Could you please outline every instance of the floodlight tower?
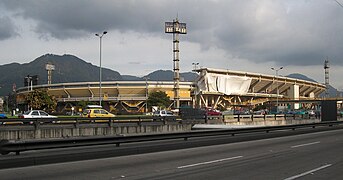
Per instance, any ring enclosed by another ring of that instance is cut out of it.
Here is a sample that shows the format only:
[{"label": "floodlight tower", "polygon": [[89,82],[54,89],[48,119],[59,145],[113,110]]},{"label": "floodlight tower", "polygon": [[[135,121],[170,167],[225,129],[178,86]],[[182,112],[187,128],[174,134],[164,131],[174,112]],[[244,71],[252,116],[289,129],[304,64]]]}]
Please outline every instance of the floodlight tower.
[{"label": "floodlight tower", "polygon": [[47,63],[45,67],[46,71],[47,69],[48,75],[48,79],[47,83],[50,84],[52,83],[52,71],[55,70],[55,66],[53,64],[49,63]]},{"label": "floodlight tower", "polygon": [[327,57],[324,63],[325,79],[325,84],[326,88],[325,93],[325,97],[329,97],[329,91],[328,93],[329,83],[329,61]]},{"label": "floodlight tower", "polygon": [[171,22],[165,22],[165,33],[172,33],[173,35],[173,61],[174,81],[174,106],[175,108],[179,108],[180,106],[180,92],[179,83],[180,79],[179,72],[180,71],[179,64],[180,59],[179,58],[179,34],[187,34],[186,25],[186,23],[181,23],[177,20],[179,19],[177,18]]}]

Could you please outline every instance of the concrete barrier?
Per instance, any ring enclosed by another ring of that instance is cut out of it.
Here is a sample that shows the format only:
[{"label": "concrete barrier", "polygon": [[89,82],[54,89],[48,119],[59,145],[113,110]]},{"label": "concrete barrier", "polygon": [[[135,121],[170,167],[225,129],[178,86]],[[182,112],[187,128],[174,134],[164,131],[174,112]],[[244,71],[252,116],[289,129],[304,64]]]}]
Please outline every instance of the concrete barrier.
[{"label": "concrete barrier", "polygon": [[132,134],[151,133],[156,133],[179,132],[185,132],[191,130],[192,124],[169,123],[162,123],[158,124],[150,125],[128,124],[124,124],[110,126],[107,124],[80,124],[79,126],[69,125],[46,125],[32,126],[28,125],[12,126],[0,126],[0,139],[14,140],[35,139],[61,138],[75,137],[88,136],[95,136],[118,135]]}]

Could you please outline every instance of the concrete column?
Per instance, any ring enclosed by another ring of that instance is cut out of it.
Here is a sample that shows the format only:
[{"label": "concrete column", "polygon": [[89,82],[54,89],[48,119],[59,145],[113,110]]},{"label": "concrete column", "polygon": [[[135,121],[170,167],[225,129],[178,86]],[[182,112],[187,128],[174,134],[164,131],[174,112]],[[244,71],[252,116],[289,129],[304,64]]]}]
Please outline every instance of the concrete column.
[{"label": "concrete column", "polygon": [[[289,93],[290,91],[289,95],[289,98],[296,100],[299,100],[299,85],[295,85],[297,84],[293,85],[290,88]],[[291,103],[291,108],[294,109],[299,109],[299,103]]]},{"label": "concrete column", "polygon": [[315,96],[314,92],[310,92],[309,94],[309,98],[315,98]]}]

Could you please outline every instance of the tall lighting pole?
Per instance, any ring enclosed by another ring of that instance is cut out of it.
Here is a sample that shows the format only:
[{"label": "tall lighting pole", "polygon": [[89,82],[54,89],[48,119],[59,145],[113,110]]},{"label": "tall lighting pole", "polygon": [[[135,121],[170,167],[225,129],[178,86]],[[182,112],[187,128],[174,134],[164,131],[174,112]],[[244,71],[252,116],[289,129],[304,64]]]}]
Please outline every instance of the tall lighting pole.
[{"label": "tall lighting pole", "polygon": [[197,68],[197,66],[200,64],[198,62],[194,62],[193,64],[192,62],[193,68],[194,72]]},{"label": "tall lighting pole", "polygon": [[180,106],[180,89],[179,85],[180,79],[179,73],[180,69],[179,64],[180,59],[179,56],[179,34],[187,34],[186,25],[186,23],[180,23],[177,17],[173,22],[165,22],[165,33],[172,33],[173,35],[173,59],[174,69],[173,67],[174,73],[174,106],[177,110]]},{"label": "tall lighting pole", "polygon": [[328,92],[329,84],[329,62],[328,58],[327,58],[324,63],[325,77],[325,87],[326,85],[325,94],[325,98],[328,98],[329,96],[329,90]]},{"label": "tall lighting pole", "polygon": [[102,100],[101,95],[102,91],[101,93],[102,83],[102,67],[101,63],[102,51],[102,38],[106,33],[107,35],[107,31],[105,31],[101,34],[96,33],[98,34],[94,34],[99,37],[100,41],[100,58],[99,56],[100,62],[99,77],[99,104],[101,107],[101,102]]},{"label": "tall lighting pole", "polygon": [[[28,91],[28,95],[30,92],[31,90],[32,92],[32,76],[28,75],[28,76],[24,78],[27,80],[27,84],[28,90],[27,88]],[[29,104],[30,103],[27,104],[28,110],[30,109]],[[32,106],[31,109],[32,111]]]},{"label": "tall lighting pole", "polygon": [[145,93],[146,99],[145,111],[147,114],[148,110],[148,97],[149,93],[148,86],[148,79],[149,79],[146,75],[145,77],[145,81],[146,89]]},{"label": "tall lighting pole", "polygon": [[276,83],[277,92],[276,107],[276,111],[278,114],[278,100],[279,94],[278,79],[278,71],[284,68],[282,67],[281,67],[277,69],[272,67],[271,69],[275,71]]}]

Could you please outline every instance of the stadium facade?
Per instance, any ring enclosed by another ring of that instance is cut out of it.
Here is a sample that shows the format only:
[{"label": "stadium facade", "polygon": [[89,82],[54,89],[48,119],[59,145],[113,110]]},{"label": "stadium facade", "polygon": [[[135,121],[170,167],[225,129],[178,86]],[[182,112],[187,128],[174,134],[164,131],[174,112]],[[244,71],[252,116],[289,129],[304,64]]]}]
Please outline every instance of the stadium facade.
[{"label": "stadium facade", "polygon": [[[193,70],[199,74],[197,79],[193,82],[180,82],[180,106],[189,106],[198,108],[205,107],[210,107],[222,109],[226,109],[239,106],[253,106],[265,103],[275,103],[278,99],[280,103],[286,100],[294,101],[304,99],[316,99],[321,93],[325,91],[325,85],[319,83],[292,78],[247,72],[208,68],[202,68]],[[174,81],[148,81],[108,81],[102,82],[101,92],[101,96],[104,108],[114,112],[126,113],[125,112],[133,113],[146,112],[148,94],[155,91],[164,91],[173,101],[174,97]],[[58,107],[57,111],[68,111],[71,107],[76,106],[80,101],[97,103],[99,100],[99,82],[78,82],[74,83],[45,84],[33,86],[32,90],[41,89],[46,89],[50,95],[54,96],[58,102]],[[26,105],[25,97],[31,90],[31,88],[24,87],[17,89],[17,101],[18,105],[25,109]],[[298,109],[301,105],[298,103],[288,103],[292,109]],[[278,103],[278,107],[283,105]]]}]

